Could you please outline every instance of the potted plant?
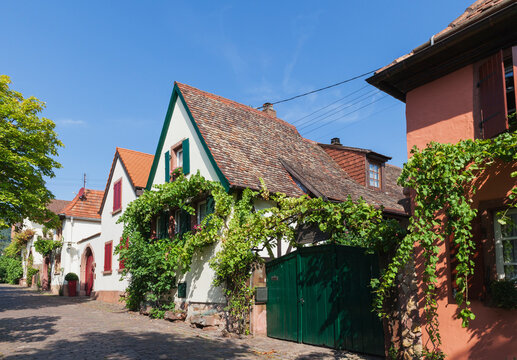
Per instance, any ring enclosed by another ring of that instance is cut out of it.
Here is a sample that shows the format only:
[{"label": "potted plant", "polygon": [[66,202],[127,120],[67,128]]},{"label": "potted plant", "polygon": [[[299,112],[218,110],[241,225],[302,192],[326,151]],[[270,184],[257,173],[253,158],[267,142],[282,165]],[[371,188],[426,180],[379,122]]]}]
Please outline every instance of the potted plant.
[{"label": "potted plant", "polygon": [[68,283],[68,290],[69,296],[76,296],[76,289],[78,278],[77,274],[71,272],[66,274],[65,279]]}]

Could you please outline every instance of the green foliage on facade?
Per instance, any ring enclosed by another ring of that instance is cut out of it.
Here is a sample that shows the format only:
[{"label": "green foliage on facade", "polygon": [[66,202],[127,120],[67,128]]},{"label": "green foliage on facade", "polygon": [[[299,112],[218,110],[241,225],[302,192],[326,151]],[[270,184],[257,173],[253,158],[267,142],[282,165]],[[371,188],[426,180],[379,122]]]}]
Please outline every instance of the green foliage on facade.
[{"label": "green foliage on facade", "polygon": [[[253,288],[249,284],[252,268],[263,261],[257,253],[264,248],[271,254],[280,240],[288,241],[294,247],[300,246],[295,239],[297,225],[312,224],[329,235],[329,242],[363,247],[373,250],[386,250],[402,239],[404,232],[395,220],[383,220],[381,209],[377,209],[361,200],[355,202],[350,199],[339,204],[306,197],[293,198],[280,194],[270,194],[264,186],[261,192],[245,189],[239,194],[228,194],[218,182],[207,181],[198,173],[188,178],[180,173],[174,182],[156,186],[154,191],[148,191],[130,204],[119,220],[124,223],[124,237],[129,239],[128,246],[120,246],[116,251],[125,266],[123,274],[131,273],[126,301],[128,308],[137,309],[144,303],[149,303],[160,310],[169,305],[171,292],[176,286],[176,278],[189,270],[195,251],[221,240],[221,247],[209,263],[216,273],[214,284],[223,286],[226,290],[230,323],[235,324],[235,331],[243,333],[248,332],[248,316],[252,301]],[[172,238],[150,239],[149,230],[152,219],[167,210],[179,209],[194,215],[193,202],[210,196],[214,199],[214,212],[207,216],[195,231],[188,231]],[[253,203],[257,199],[268,201],[272,207],[262,210],[256,210]]]},{"label": "green foliage on facade", "polygon": [[[468,294],[468,279],[474,272],[473,254],[475,250],[471,222],[477,214],[477,209],[472,207],[472,197],[478,189],[475,180],[479,177],[497,161],[512,163],[517,162],[517,133],[506,132],[493,139],[483,140],[467,140],[454,144],[442,144],[433,142],[421,151],[415,148],[411,151],[412,156],[405,166],[399,179],[399,184],[414,191],[414,211],[408,230],[408,234],[399,245],[396,254],[384,273],[380,282],[375,283],[377,296],[376,307],[380,314],[384,316],[384,302],[395,285],[397,272],[410,260],[416,245],[423,249],[424,268],[423,272],[424,316],[432,346],[426,350],[428,358],[441,358],[445,355],[440,350],[441,342],[437,310],[438,281],[437,266],[440,260],[440,246],[451,238],[457,250],[455,257],[457,262],[454,280],[457,286],[456,302],[460,308],[458,317],[462,320],[462,324],[465,328],[475,316],[471,309]],[[509,197],[509,206],[516,206],[517,186],[514,186]],[[515,171],[511,176],[516,177]],[[514,183],[515,179],[508,179]]]}]

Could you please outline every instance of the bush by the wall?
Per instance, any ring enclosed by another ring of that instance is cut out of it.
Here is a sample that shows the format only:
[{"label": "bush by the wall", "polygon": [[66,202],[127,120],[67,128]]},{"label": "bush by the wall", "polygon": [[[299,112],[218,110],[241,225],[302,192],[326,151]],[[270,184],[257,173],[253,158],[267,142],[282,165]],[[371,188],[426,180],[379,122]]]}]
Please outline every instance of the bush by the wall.
[{"label": "bush by the wall", "polygon": [[502,308],[509,309],[513,309],[517,308],[517,285],[515,280],[499,280],[492,282],[490,287],[491,297],[493,302],[495,306]]},{"label": "bush by the wall", "polygon": [[0,282],[3,283],[17,284],[23,276],[23,269],[22,264],[20,260],[4,256],[0,256]]},{"label": "bush by the wall", "polygon": [[72,272],[65,274],[65,280],[68,281],[77,281],[79,280],[78,275]]}]

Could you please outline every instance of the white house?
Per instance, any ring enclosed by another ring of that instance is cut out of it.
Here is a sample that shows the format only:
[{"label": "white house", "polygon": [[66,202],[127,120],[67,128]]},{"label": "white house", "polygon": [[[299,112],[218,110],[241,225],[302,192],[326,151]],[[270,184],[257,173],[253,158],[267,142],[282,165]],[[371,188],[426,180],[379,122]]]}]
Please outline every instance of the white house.
[{"label": "white house", "polygon": [[128,204],[137,198],[144,190],[153,160],[153,155],[117,147],[112,164],[106,186],[98,212],[101,218],[101,235],[87,240],[82,244],[86,247],[87,256],[92,256],[92,260],[95,265],[95,278],[93,282],[93,294],[97,299],[109,302],[118,302],[121,294],[125,291],[128,284],[126,279],[121,279],[120,271],[124,264],[118,261],[118,257],[113,254],[114,248],[124,243],[122,238],[123,224],[117,224],[117,220]]},{"label": "white house", "polygon": [[[22,250],[22,254],[23,276],[22,283],[27,284],[27,278],[28,258],[31,254],[33,259],[32,267],[39,270],[39,274],[37,277],[40,281],[42,288],[46,290],[49,288],[49,279],[48,275],[49,267],[51,263],[51,259],[49,258],[44,259],[42,255],[36,251],[34,244],[38,239],[44,236],[43,232],[44,226],[29,220],[30,219],[24,219],[22,227],[22,230],[29,229],[33,230],[35,232],[33,237],[27,242],[26,248]],[[52,199],[47,208],[58,215],[71,201]],[[61,229],[47,229],[51,232],[46,236],[50,236],[55,240],[60,240]]]},{"label": "white house", "polygon": [[[344,201],[348,195],[355,199],[361,197],[372,204],[381,205],[403,215],[405,208],[397,201],[403,198],[402,189],[396,189],[393,194],[388,187],[371,188],[358,182],[348,174],[342,166],[317,143],[303,138],[294,126],[276,117],[276,113],[270,104],[264,104],[263,112],[238,103],[184,84],[175,83],[146,188],[151,191],[152,186],[170,181],[170,171],[181,166],[184,174],[199,173],[209,180],[218,181],[227,189],[237,195],[243,188],[260,189],[261,178],[271,192],[280,192],[292,196],[308,195],[336,201]],[[214,273],[207,262],[215,253],[219,244],[215,244],[194,256],[190,271],[178,279],[185,291],[177,291],[175,301],[188,309],[188,317],[195,313],[199,314],[211,308],[220,309],[226,301],[222,289],[212,286]],[[188,220],[175,215],[175,228],[183,228],[183,221],[188,221],[187,227],[200,222],[206,212],[205,200],[194,204],[198,212]],[[254,312],[254,324],[264,323],[265,318],[262,309]],[[281,244],[275,251],[275,256],[280,256],[290,251],[286,244]],[[258,210],[272,205],[258,200],[255,205]],[[253,277],[254,284],[259,285],[264,282],[263,276]]]},{"label": "white house", "polygon": [[51,287],[52,291],[56,293],[67,283],[64,279],[65,275],[70,272],[77,274],[79,276],[78,287],[78,293],[83,294],[90,293],[92,281],[96,277],[92,272],[95,268],[95,263],[92,258],[89,259],[85,243],[92,241],[100,236],[101,228],[101,219],[98,211],[104,192],[102,191],[81,188],[75,197],[59,214],[62,220],[62,230],[61,230],[63,245],[61,252],[60,257],[55,259],[52,265],[52,272]]}]

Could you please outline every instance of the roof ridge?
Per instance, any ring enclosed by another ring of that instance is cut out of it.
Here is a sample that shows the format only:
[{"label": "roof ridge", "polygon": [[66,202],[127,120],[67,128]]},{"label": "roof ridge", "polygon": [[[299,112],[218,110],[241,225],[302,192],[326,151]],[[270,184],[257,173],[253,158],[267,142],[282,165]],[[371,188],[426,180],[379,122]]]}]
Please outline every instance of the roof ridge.
[{"label": "roof ridge", "polygon": [[120,147],[116,147],[116,151],[123,150],[123,151],[127,151],[141,154],[143,155],[154,156],[154,155],[147,153],[131,149],[124,148]]},{"label": "roof ridge", "polygon": [[187,84],[182,83],[175,81],[175,82],[180,88],[185,87],[193,91],[195,91],[215,100],[220,101],[229,105],[233,105],[246,111],[251,111],[260,116],[277,121],[281,124],[287,126],[293,130],[298,133],[297,128],[293,125],[282,119],[275,116],[269,115],[263,111],[261,111],[250,106],[245,105],[234,100],[229,99],[197,88]]}]

